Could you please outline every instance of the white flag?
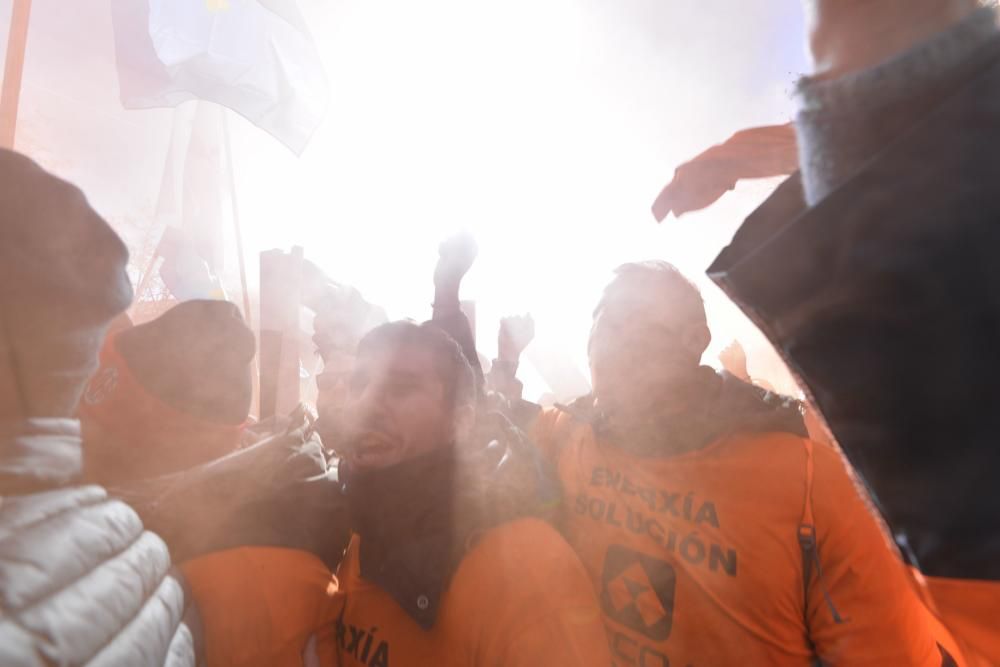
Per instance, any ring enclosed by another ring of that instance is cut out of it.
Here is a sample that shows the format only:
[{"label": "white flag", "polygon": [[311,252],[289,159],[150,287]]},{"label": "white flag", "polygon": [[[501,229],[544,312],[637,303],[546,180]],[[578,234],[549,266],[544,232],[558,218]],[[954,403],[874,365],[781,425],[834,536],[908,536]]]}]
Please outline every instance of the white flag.
[{"label": "white flag", "polygon": [[112,0],[121,101],[126,108],[172,107],[190,99],[203,99],[227,106],[279,139],[295,152],[300,154],[324,117],[329,100],[329,87],[314,43],[293,0]]}]

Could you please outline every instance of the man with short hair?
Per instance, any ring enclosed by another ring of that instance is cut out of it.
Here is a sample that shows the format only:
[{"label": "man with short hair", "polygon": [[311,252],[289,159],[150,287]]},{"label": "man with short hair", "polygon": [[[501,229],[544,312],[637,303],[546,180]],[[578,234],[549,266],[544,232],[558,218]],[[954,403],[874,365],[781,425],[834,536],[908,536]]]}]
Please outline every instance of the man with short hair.
[{"label": "man with short hair", "polygon": [[563,485],[566,534],[585,564],[599,595],[617,665],[808,665],[819,659],[825,664],[934,666],[955,664],[936,643],[926,611],[914,595],[900,559],[837,451],[808,440],[795,404],[699,363],[711,337],[698,289],[666,262],[644,262],[620,266],[595,310],[589,348],[594,393],[569,407],[544,413],[535,429],[538,441],[557,468]]},{"label": "man with short hair", "polygon": [[318,636],[314,655],[322,665],[599,665],[610,664],[598,607],[582,565],[558,532],[543,520],[554,498],[533,450],[522,442],[487,442],[477,436],[476,379],[459,345],[433,324],[394,322],[376,328],[361,341],[337,445],[354,534],[338,572],[340,619]]}]

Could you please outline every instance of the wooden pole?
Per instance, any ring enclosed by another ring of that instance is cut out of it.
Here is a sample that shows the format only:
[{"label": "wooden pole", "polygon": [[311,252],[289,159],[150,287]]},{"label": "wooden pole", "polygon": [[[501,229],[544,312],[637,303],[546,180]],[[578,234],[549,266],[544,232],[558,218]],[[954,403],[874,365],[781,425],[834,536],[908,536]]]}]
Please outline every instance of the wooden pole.
[{"label": "wooden pole", "polygon": [[14,149],[17,119],[30,16],[31,0],[13,0],[10,28],[9,32],[2,89],[0,93],[0,147]]},{"label": "wooden pole", "polygon": [[303,252],[301,247],[295,246],[288,255],[278,249],[260,253],[260,418],[263,420],[276,415],[286,415],[297,406],[299,399],[299,325]]}]

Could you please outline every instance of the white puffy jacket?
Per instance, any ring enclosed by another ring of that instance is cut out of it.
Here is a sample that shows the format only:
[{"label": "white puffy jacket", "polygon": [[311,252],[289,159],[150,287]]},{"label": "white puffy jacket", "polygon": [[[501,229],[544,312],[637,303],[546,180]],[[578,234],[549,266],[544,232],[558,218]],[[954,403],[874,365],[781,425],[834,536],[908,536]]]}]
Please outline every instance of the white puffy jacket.
[{"label": "white puffy jacket", "polygon": [[0,423],[0,665],[7,667],[47,667],[53,665],[195,667],[197,624],[191,611],[185,619],[185,596],[181,579],[172,572],[168,548],[158,536],[145,530],[139,517],[126,503],[111,498],[98,486],[72,486],[69,482],[79,471],[80,443],[78,422],[65,419],[33,419],[12,423]]}]

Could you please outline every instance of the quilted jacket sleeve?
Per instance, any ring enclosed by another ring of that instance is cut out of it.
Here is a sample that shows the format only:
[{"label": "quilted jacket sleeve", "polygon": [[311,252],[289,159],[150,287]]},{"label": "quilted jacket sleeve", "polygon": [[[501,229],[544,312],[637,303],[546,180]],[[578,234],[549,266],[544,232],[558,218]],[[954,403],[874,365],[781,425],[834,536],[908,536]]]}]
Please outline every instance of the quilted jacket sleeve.
[{"label": "quilted jacket sleeve", "polygon": [[[13,496],[8,485],[0,485],[0,665],[7,667],[67,665],[103,666],[108,665],[192,667],[196,664],[195,625],[185,618],[185,598],[182,581],[172,572],[168,550],[161,538],[145,530],[136,512],[122,501],[109,498],[105,490],[96,486],[66,487]],[[0,460],[11,451],[0,446]],[[59,447],[47,452],[58,457]]]}]

